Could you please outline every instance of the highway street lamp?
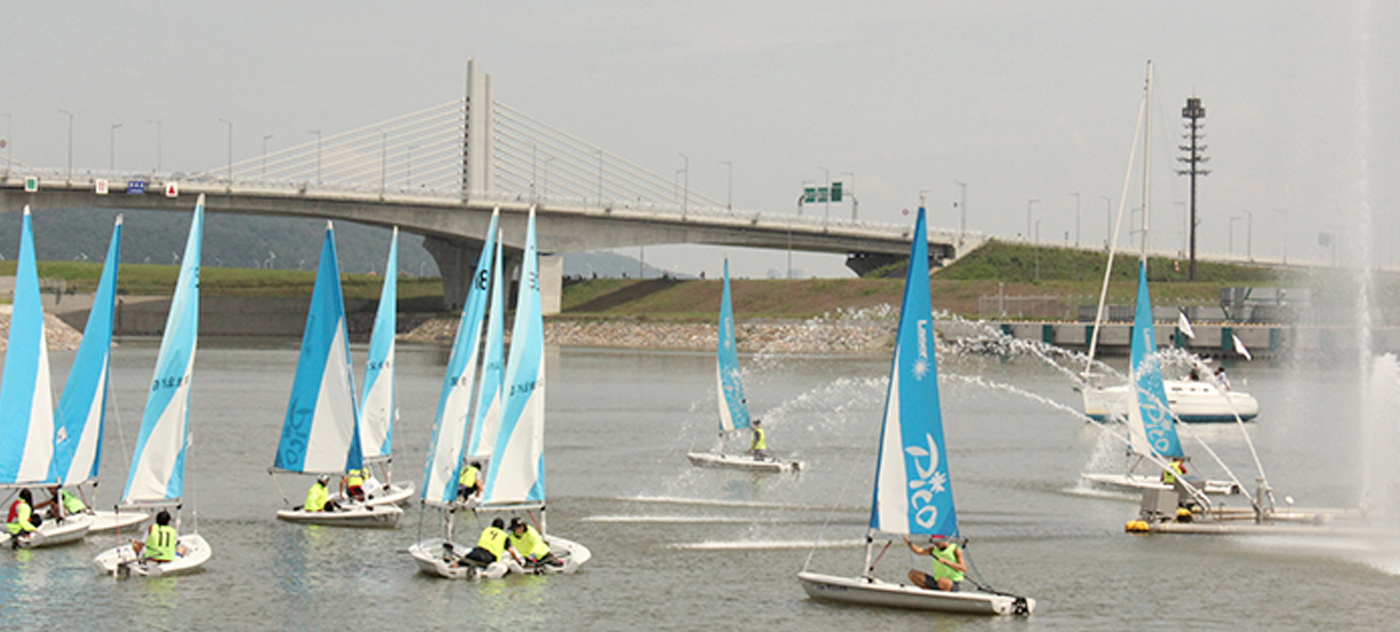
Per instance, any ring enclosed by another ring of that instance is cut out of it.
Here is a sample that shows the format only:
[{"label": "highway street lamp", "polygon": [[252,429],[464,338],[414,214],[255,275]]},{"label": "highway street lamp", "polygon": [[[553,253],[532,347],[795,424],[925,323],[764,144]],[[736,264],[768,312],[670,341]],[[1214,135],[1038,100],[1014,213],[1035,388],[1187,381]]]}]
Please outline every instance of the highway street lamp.
[{"label": "highway street lamp", "polygon": [[1035,220],[1034,225],[1035,253],[1035,272],[1034,279],[1039,282],[1040,262],[1040,252],[1039,229],[1041,220]]},{"label": "highway street lamp", "polygon": [[1234,222],[1238,220],[1245,219],[1241,216],[1233,216],[1229,218],[1229,229],[1228,233],[1229,237],[1229,253],[1233,255],[1233,230]]},{"label": "highway street lamp", "polygon": [[228,152],[228,173],[227,180],[230,190],[233,182],[232,167],[233,163],[232,152],[233,130],[233,123],[226,119],[220,118],[219,121],[227,125],[228,135],[228,140],[227,144]]},{"label": "highway street lamp", "polygon": [[10,173],[12,162],[12,152],[13,144],[12,125],[13,121],[12,117],[12,113],[3,113],[7,120],[7,131],[4,139],[5,147],[7,151],[7,157],[5,173],[5,178],[8,179]]},{"label": "highway street lamp", "polygon": [[109,148],[109,171],[114,172],[115,170],[115,132],[118,128],[122,127],[122,123],[115,123],[110,125]]},{"label": "highway street lamp", "polygon": [[322,131],[319,129],[314,130],[309,130],[307,133],[315,135],[317,139],[316,150],[316,182],[319,187],[321,183],[322,135]]},{"label": "highway street lamp", "polygon": [[960,200],[959,204],[960,220],[959,247],[964,239],[966,230],[966,213],[967,183],[955,180],[954,183],[960,187]]},{"label": "highway street lamp", "polygon": [[733,166],[732,161],[721,161],[720,164],[725,165],[728,169],[727,207],[727,210],[732,211],[732,194]]},{"label": "highway street lamp", "polygon": [[1247,210],[1241,210],[1247,217],[1247,236],[1246,251],[1247,259],[1251,261],[1253,260],[1252,255],[1252,213]]},{"label": "highway street lamp", "polygon": [[684,174],[683,195],[682,212],[683,218],[686,214],[688,209],[688,166],[689,158],[684,154],[678,152],[678,155],[683,158],[684,164],[682,171]]},{"label": "highway street lamp", "polygon": [[1072,192],[1068,194],[1076,198],[1075,244],[1078,247],[1080,243],[1081,231],[1080,227],[1081,225],[1080,219],[1081,215],[1081,197],[1079,192]]},{"label": "highway street lamp", "polygon": [[157,152],[157,157],[155,171],[157,173],[161,171],[162,154],[162,124],[160,120],[148,120],[147,123],[155,125],[157,130],[157,141],[156,146]]},{"label": "highway street lamp", "polygon": [[59,108],[60,112],[68,117],[68,139],[67,162],[67,179],[72,180],[72,164],[73,142],[73,121],[74,115],[69,111]]},{"label": "highway street lamp", "polygon": [[1031,238],[1032,230],[1032,208],[1034,204],[1041,201],[1038,199],[1032,198],[1028,200],[1027,209],[1027,223],[1025,236],[1026,240]]},{"label": "highway street lamp", "polygon": [[1106,251],[1111,247],[1113,234],[1112,225],[1112,199],[1107,196],[1100,196],[1106,201],[1106,229],[1104,246]]},{"label": "highway street lamp", "polygon": [[825,173],[826,191],[825,221],[829,220],[830,200],[831,195],[830,194],[831,182],[829,170],[823,167],[819,167]]},{"label": "highway street lamp", "polygon": [[857,220],[858,200],[855,196],[855,172],[842,172],[842,175],[849,175],[851,184],[842,194],[851,196],[852,214],[852,219],[853,221]]}]

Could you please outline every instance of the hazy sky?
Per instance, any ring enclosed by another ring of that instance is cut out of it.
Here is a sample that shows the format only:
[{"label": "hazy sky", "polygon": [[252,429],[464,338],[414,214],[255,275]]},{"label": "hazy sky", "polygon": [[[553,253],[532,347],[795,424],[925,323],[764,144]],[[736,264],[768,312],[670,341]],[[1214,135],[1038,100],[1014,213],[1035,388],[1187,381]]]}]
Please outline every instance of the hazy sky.
[{"label": "hazy sky", "polygon": [[[345,131],[460,98],[469,57],[492,76],[495,99],[660,174],[672,175],[689,155],[691,188],[725,200],[728,160],[733,162],[733,203],[738,208],[791,213],[803,184],[853,177],[862,219],[902,223],[925,191],[933,225],[957,228],[958,181],[967,182],[968,229],[1011,238],[1026,232],[1028,205],[1043,240],[1104,242],[1107,207],[1117,205],[1132,144],[1147,59],[1155,61],[1153,243],[1158,248],[1181,248],[1186,181],[1175,174],[1182,105],[1193,94],[1205,105],[1211,175],[1201,181],[1199,248],[1209,251],[1233,251],[1280,257],[1324,260],[1333,252],[1317,244],[1319,231],[1339,232],[1339,257],[1369,252],[1382,263],[1395,263],[1400,226],[1394,214],[1400,38],[1370,34],[1400,32],[1400,4],[1377,2],[1202,1],[1148,2],[1123,1],[833,2],[812,1],[416,2],[57,3],[4,0],[0,15],[0,125],[16,160],[49,168],[66,164],[67,118],[59,109],[74,113],[74,168],[106,169],[115,123],[117,168],[150,169],[156,160],[156,124],[160,119],[164,170],[201,171],[226,163],[226,127],[219,119],[234,121],[234,160],[259,156],[266,133],[272,150],[309,141],[307,130]],[[647,262],[685,272],[718,271],[719,248],[649,248]],[[785,265],[785,253],[732,251],[739,275],[758,276]],[[846,275],[840,256],[808,256],[795,264],[813,275]],[[1140,206],[1135,176],[1129,204]],[[850,206],[840,205],[831,214],[849,218]]]}]

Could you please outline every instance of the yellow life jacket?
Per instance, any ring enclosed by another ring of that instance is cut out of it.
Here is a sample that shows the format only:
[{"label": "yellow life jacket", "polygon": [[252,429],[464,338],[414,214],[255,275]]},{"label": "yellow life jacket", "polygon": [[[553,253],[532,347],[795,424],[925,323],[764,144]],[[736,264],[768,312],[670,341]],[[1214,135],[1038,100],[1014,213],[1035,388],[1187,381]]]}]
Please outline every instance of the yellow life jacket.
[{"label": "yellow life jacket", "polygon": [[175,528],[165,525],[151,525],[142,555],[147,559],[162,562],[168,562],[174,560],[178,541],[178,535]]},{"label": "yellow life jacket", "polygon": [[363,469],[351,469],[346,472],[346,484],[350,487],[362,487],[365,481]]},{"label": "yellow life jacket", "polygon": [[524,533],[519,535],[511,534],[512,545],[520,555],[538,560],[543,558],[550,553],[550,549],[536,529],[530,525],[526,525]]},{"label": "yellow life jacket", "polygon": [[308,491],[303,506],[304,510],[310,512],[318,512],[323,511],[329,499],[329,493],[325,486],[318,481],[311,486]]},{"label": "yellow life jacket", "polygon": [[754,434],[752,448],[754,450],[766,450],[766,430],[760,427],[752,429]]},{"label": "yellow life jacket", "polygon": [[469,465],[463,469],[459,479],[459,486],[465,488],[475,488],[479,474],[479,469]]},{"label": "yellow life jacket", "polygon": [[936,579],[946,578],[954,582],[961,582],[964,578],[964,573],[953,568],[945,564],[935,561],[940,559],[950,563],[957,563],[957,552],[959,549],[959,545],[955,543],[949,543],[947,547],[941,550],[935,545],[930,553],[935,559],[934,563],[933,574]]},{"label": "yellow life jacket", "polygon": [[491,552],[498,560],[503,555],[508,542],[509,534],[505,531],[495,527],[487,527],[482,533],[477,544],[477,546]]}]

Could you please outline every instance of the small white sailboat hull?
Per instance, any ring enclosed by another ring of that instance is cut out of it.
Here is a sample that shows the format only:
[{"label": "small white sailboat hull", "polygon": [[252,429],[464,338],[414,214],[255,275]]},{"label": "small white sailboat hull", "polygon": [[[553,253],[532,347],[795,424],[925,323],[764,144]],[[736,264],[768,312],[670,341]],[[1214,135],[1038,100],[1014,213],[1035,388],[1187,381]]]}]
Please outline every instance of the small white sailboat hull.
[{"label": "small white sailboat hull", "polygon": [[[411,545],[408,551],[422,573],[446,579],[498,579],[505,576],[509,570],[507,565],[499,561],[486,566],[481,566],[463,557],[473,546],[449,542],[441,538],[432,538]],[[445,543],[451,545],[450,554],[444,547]]]},{"label": "small white sailboat hull", "polygon": [[[1199,381],[1165,380],[1164,386],[1169,408],[1176,417],[1186,423],[1234,423],[1236,413],[1242,421],[1251,421],[1259,415],[1259,403],[1252,395],[1238,391],[1220,391],[1214,384]],[[1101,388],[1087,388],[1082,391],[1085,415],[1097,421],[1103,421],[1126,418],[1131,400],[1126,385]]]},{"label": "small white sailboat hull", "polygon": [[[1160,477],[1138,474],[1083,473],[1080,480],[1084,486],[1096,490],[1127,493],[1139,493],[1148,489],[1165,489],[1169,487],[1160,481]],[[1232,481],[1222,480],[1205,480],[1203,490],[1208,495],[1239,495],[1242,489]],[[1197,485],[1199,481],[1189,481]]]},{"label": "small white sailboat hull", "polygon": [[[93,521],[91,516],[84,514],[79,514],[66,517],[61,523],[54,520],[45,520],[36,531],[29,535],[20,537],[18,543],[19,548],[44,548],[64,545],[80,541],[89,533]],[[6,531],[0,538],[0,547],[12,546],[12,536]]]},{"label": "small white sailboat hull", "polygon": [[[366,498],[363,504],[374,506],[391,505],[403,506],[409,502],[415,491],[412,482],[403,484],[394,483],[366,494]],[[337,492],[329,497],[339,503],[345,502],[341,493]]]},{"label": "small white sailboat hull", "polygon": [[691,452],[686,455],[693,465],[701,467],[723,468],[767,472],[794,472],[803,470],[804,464],[801,460],[779,460],[771,458],[760,460],[748,455],[736,455],[708,452]]},{"label": "small white sailboat hull", "polygon": [[804,572],[797,576],[811,599],[843,603],[980,615],[1030,615],[1036,606],[1034,599],[972,591],[948,592],[931,590],[907,584],[886,582],[875,578],[854,578]]},{"label": "small white sailboat hull", "polygon": [[93,563],[99,572],[121,578],[134,576],[143,577],[156,577],[193,572],[201,569],[202,565],[210,559],[213,550],[200,534],[186,534],[178,537],[177,556],[175,560],[165,563],[140,562],[130,544],[106,550],[93,559]]},{"label": "small white sailboat hull", "polygon": [[335,511],[323,511],[315,512],[302,509],[286,509],[276,512],[277,519],[293,523],[356,528],[396,528],[404,512],[399,506],[393,504],[379,505],[352,504]]},{"label": "small white sailboat hull", "polygon": [[512,559],[505,561],[510,573],[543,575],[556,574],[574,574],[580,566],[591,559],[591,550],[576,542],[555,536],[545,535],[544,540],[549,547],[551,552],[562,564],[558,565],[544,564],[533,564],[523,565]]},{"label": "small white sailboat hull", "polygon": [[91,513],[92,523],[89,533],[103,533],[126,530],[136,530],[145,522],[151,518],[150,514],[138,511],[125,511],[121,512],[107,511],[95,511]]}]

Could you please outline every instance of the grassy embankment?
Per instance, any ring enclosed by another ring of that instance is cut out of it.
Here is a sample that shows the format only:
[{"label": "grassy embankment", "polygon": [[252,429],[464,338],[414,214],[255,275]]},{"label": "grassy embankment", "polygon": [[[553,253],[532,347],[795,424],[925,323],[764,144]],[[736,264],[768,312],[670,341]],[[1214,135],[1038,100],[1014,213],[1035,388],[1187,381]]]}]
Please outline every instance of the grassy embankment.
[{"label": "grassy embankment", "polygon": [[[970,317],[979,317],[979,298],[999,295],[1057,297],[1066,310],[1096,302],[1106,261],[1105,253],[1056,248],[1037,248],[992,242],[949,267],[935,271],[931,279],[934,308]],[[720,280],[640,280],[598,279],[569,284],[563,292],[563,318],[624,319],[676,322],[707,322],[713,319],[720,300]],[[884,278],[784,280],[734,280],[735,311],[745,319],[802,319],[884,305],[898,305],[902,298],[903,271],[899,265],[880,271]],[[1221,288],[1237,286],[1311,286],[1314,302],[1351,300],[1344,295],[1353,282],[1340,282],[1347,272],[1309,273],[1258,266],[1198,262],[1198,281],[1187,282],[1187,263],[1157,257],[1148,262],[1154,302],[1164,305],[1218,305]],[[310,297],[315,271],[271,270],[204,267],[201,288],[207,296]],[[120,267],[120,291],[129,294],[166,294],[172,289],[178,268],[166,265],[133,264]],[[430,312],[440,310],[441,283],[438,279],[401,278],[399,288],[401,312]],[[95,262],[40,262],[40,277],[65,279],[70,289],[89,291],[95,286],[102,265]],[[1125,305],[1134,301],[1137,257],[1129,255],[1116,257],[1109,301]],[[346,273],[341,279],[346,298],[375,299],[380,289],[379,277]],[[1379,298],[1400,296],[1400,282],[1383,278]],[[0,275],[13,274],[14,261],[0,261]]]},{"label": "grassy embankment", "polygon": [[[1056,296],[1068,309],[1081,304],[1096,304],[1107,259],[1104,253],[1058,248],[1037,248],[992,242],[945,269],[935,270],[930,281],[934,308],[969,317],[978,317],[982,296]],[[834,313],[839,309],[860,309],[883,305],[897,305],[902,301],[904,265],[877,270],[883,278],[797,280],[734,280],[733,285],[735,312],[745,319],[777,319],[810,318]],[[676,321],[711,321],[720,301],[721,281],[702,281],[597,279],[572,285],[563,292],[563,316],[582,318],[625,318]],[[1265,267],[1198,262],[1198,282],[1188,282],[1186,261],[1177,270],[1173,260],[1153,258],[1148,265],[1155,301],[1164,304],[1218,304],[1222,288],[1236,286],[1277,286],[1299,281],[1288,273]],[[1137,258],[1133,256],[1116,256],[1109,302],[1133,303],[1136,291]]]}]

